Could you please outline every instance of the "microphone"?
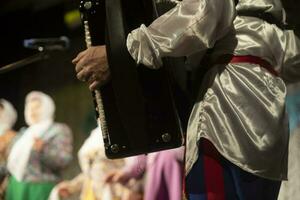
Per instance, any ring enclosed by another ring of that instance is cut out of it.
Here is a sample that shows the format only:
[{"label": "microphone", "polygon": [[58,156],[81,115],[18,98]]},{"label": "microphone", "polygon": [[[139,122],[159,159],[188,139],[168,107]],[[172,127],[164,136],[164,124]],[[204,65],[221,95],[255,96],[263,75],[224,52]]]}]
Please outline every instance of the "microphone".
[{"label": "microphone", "polygon": [[40,51],[49,50],[65,50],[69,48],[70,44],[70,43],[69,39],[65,36],[62,36],[58,38],[39,38],[25,39],[23,42],[23,46],[26,48],[32,49],[36,49]]}]

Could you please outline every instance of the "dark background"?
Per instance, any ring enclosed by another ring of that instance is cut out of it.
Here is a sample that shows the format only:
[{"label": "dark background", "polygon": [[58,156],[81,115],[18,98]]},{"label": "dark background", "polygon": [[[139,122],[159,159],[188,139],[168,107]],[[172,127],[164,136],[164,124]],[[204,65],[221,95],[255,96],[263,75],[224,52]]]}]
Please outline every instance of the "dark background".
[{"label": "dark background", "polygon": [[[29,64],[23,67],[4,74],[0,74],[0,97],[9,99],[20,112],[19,119],[16,128],[19,128],[24,125],[22,113],[25,94],[32,90],[40,90],[50,94],[57,103],[57,116],[58,120],[72,120],[74,115],[70,115],[70,119],[67,114],[69,113],[65,112],[69,105],[74,105],[74,111],[79,112],[82,104],[81,101],[89,101],[90,95],[85,85],[76,80],[74,67],[71,63],[72,58],[76,56],[77,53],[85,48],[83,30],[80,25],[71,27],[66,24],[64,20],[65,14],[77,8],[76,1],[44,1],[26,1],[21,1],[15,0],[4,3],[3,8],[0,4],[1,10],[0,14],[2,21],[2,27],[0,33],[0,67],[28,57],[37,53],[37,51],[23,48],[23,40],[30,38],[46,38],[66,36],[70,39],[70,48],[64,51],[55,51],[49,52],[49,58]],[[65,104],[61,113],[60,105],[60,101]]]}]

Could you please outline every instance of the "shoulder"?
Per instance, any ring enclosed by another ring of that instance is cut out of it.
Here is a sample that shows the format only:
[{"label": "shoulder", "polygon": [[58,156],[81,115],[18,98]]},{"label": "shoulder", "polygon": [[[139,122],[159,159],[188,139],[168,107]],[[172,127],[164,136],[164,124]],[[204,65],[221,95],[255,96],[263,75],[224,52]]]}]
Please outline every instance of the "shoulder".
[{"label": "shoulder", "polygon": [[60,137],[72,137],[72,132],[70,128],[67,124],[63,123],[54,122],[48,130],[46,135],[44,136],[49,138]]},{"label": "shoulder", "polygon": [[71,132],[71,130],[69,126],[67,124],[63,123],[56,122],[54,123],[53,124],[50,129],[56,130],[65,131]]},{"label": "shoulder", "polygon": [[16,132],[12,130],[8,130],[10,131],[6,131],[2,136],[1,134],[0,139],[1,143],[5,144],[9,144],[14,141],[15,135],[16,137]]},{"label": "shoulder", "polygon": [[24,126],[22,127],[17,131],[15,136],[14,139],[14,140],[18,140],[19,139],[23,136],[25,132],[25,131],[29,128]]}]

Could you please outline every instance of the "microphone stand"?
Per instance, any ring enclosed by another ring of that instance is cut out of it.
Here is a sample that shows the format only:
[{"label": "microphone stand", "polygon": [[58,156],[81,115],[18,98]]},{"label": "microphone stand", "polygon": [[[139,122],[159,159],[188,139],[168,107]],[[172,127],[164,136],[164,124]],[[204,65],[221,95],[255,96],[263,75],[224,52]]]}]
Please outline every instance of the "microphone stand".
[{"label": "microphone stand", "polygon": [[0,74],[3,74],[10,71],[27,65],[41,60],[46,59],[49,57],[47,53],[42,51],[28,57],[15,62],[11,63],[0,68]]}]

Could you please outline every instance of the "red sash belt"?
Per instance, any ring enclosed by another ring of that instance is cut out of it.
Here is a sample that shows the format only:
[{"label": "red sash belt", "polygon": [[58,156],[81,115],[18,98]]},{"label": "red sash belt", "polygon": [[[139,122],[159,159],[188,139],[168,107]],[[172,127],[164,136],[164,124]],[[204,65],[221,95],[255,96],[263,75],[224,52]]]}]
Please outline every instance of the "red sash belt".
[{"label": "red sash belt", "polygon": [[250,55],[241,56],[233,55],[226,55],[219,57],[216,63],[217,64],[234,63],[248,63],[255,64],[259,65],[267,70],[272,74],[276,76],[278,76],[278,72],[272,67],[272,65],[265,60],[259,57]]}]

